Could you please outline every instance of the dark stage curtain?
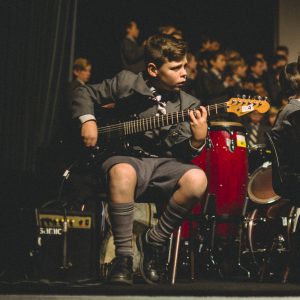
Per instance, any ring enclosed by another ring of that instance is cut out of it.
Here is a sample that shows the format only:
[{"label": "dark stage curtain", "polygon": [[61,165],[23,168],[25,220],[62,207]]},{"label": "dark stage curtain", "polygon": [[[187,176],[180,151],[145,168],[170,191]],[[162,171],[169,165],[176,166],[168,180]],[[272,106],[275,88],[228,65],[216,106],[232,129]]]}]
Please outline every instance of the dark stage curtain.
[{"label": "dark stage curtain", "polygon": [[0,55],[1,59],[0,98],[0,192],[0,239],[3,246],[0,250],[0,275],[18,271],[23,276],[27,254],[32,246],[32,235],[28,237],[29,232],[35,232],[33,227],[34,217],[31,208],[40,205],[57,195],[57,187],[61,179],[52,180],[55,176],[49,176],[49,167],[53,165],[52,146],[61,127],[61,116],[65,98],[65,91],[69,76],[73,53],[74,37],[76,18],[77,0],[0,0],[1,20],[1,38]]},{"label": "dark stage curtain", "polygon": [[74,35],[75,31],[77,0],[10,0],[0,3],[2,15],[4,13],[1,38],[4,45],[0,47],[0,55],[2,62],[2,69],[1,108],[1,141],[0,145],[1,153],[1,167],[5,170],[13,170],[18,173],[35,172],[39,167],[40,154],[51,145],[60,128],[60,116],[64,105],[66,88],[70,74],[70,68],[73,58]]}]

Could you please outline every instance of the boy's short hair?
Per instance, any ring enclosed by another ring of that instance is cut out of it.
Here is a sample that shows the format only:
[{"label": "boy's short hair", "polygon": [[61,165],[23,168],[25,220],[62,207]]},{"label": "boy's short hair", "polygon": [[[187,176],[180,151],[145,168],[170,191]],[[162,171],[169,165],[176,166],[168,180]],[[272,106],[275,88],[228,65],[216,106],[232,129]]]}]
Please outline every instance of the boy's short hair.
[{"label": "boy's short hair", "polygon": [[158,33],[161,34],[172,34],[177,30],[176,27],[170,24],[166,24],[168,25],[163,25],[158,28]]},{"label": "boy's short hair", "polygon": [[91,62],[88,59],[84,58],[79,58],[75,59],[75,60],[73,64],[73,71],[83,71],[89,66],[91,66]]},{"label": "boy's short hair", "polygon": [[282,51],[286,53],[288,55],[289,54],[289,50],[287,46],[283,45],[279,45],[278,47],[277,45],[276,52],[278,51]]},{"label": "boy's short hair", "polygon": [[258,64],[256,63],[264,63],[264,60],[260,58],[255,57],[251,57],[248,62],[248,64],[249,68],[254,67]]},{"label": "boy's short hair", "polygon": [[244,59],[242,58],[236,58],[232,59],[227,62],[227,66],[229,67],[231,71],[235,71],[239,66],[245,66],[246,64]]},{"label": "boy's short hair", "polygon": [[154,35],[149,37],[146,43],[144,50],[144,60],[146,65],[149,63],[153,63],[159,68],[165,63],[169,61],[179,61],[183,59],[187,54],[188,50],[188,46],[186,42],[175,38],[170,35],[162,34]]},{"label": "boy's short hair", "polygon": [[225,56],[224,52],[221,50],[217,50],[213,51],[209,51],[208,54],[208,62],[211,67],[211,62],[209,61],[216,61],[220,55],[224,55]]},{"label": "boy's short hair", "polygon": [[285,60],[283,61],[287,62],[287,57],[283,55],[276,55],[271,59],[271,63],[274,65],[278,63],[280,61]]}]

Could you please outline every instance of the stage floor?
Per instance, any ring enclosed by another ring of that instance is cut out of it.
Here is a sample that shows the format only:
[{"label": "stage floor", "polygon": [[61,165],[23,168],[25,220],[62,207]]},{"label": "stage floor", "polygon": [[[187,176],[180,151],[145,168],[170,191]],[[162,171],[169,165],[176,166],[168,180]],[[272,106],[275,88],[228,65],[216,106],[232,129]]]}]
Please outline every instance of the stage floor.
[{"label": "stage floor", "polygon": [[[8,297],[0,299],[13,299],[7,295],[16,296],[27,296],[31,295],[40,296],[38,299],[42,298],[41,296],[55,296],[73,295],[72,299],[90,299],[88,298],[77,298],[80,296],[123,296],[135,296],[139,296],[139,300],[143,296],[168,297],[168,299],[173,296],[178,297],[182,296],[195,297],[258,297],[256,296],[264,297],[300,296],[300,284],[296,283],[279,283],[263,282],[265,283],[236,281],[197,280],[188,282],[181,280],[173,285],[168,284],[154,285],[150,285],[142,283],[137,283],[131,286],[120,286],[97,283],[74,284],[68,283],[32,282],[1,282],[0,287],[0,297]],[[112,299],[119,299],[114,297],[109,297]],[[19,299],[27,299],[25,297]]]}]

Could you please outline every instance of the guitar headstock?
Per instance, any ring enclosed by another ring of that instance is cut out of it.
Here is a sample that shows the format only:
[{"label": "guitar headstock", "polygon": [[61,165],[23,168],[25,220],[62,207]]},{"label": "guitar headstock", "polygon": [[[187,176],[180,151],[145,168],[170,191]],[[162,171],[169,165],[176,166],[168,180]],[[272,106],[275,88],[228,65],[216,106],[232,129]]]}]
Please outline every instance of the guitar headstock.
[{"label": "guitar headstock", "polygon": [[227,112],[230,112],[235,114],[238,116],[242,116],[246,114],[250,113],[253,111],[257,111],[261,113],[263,113],[267,112],[270,108],[270,104],[266,96],[263,101],[259,95],[256,99],[251,98],[247,98],[244,96],[241,98],[232,98],[228,101],[226,102]]}]

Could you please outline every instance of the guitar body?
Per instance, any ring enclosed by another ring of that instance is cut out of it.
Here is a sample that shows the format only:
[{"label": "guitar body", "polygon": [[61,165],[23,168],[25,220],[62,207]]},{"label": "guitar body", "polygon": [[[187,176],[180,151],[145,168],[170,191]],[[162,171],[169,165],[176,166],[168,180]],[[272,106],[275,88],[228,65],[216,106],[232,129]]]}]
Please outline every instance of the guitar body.
[{"label": "guitar body", "polygon": [[132,155],[133,151],[130,146],[130,142],[122,137],[116,138],[109,141],[104,141],[100,139],[96,146],[88,148],[83,146],[82,153],[82,161],[88,166],[95,166],[100,165],[107,159],[112,156],[119,155]]},{"label": "guitar body", "polygon": [[[131,146],[131,136],[125,136],[122,131],[116,130],[106,130],[107,128],[112,129],[122,125],[122,123],[125,115],[121,116],[120,110],[113,107],[111,108],[103,107],[97,110],[97,118],[96,122],[98,127],[98,136],[97,145],[94,147],[86,147],[81,140],[80,143],[80,159],[83,164],[89,167],[94,167],[100,165],[107,159],[112,156],[117,155],[135,155],[139,154],[133,150]],[[138,118],[135,116],[132,116],[125,118],[128,121],[132,121]]]}]

